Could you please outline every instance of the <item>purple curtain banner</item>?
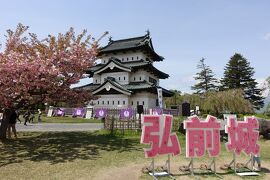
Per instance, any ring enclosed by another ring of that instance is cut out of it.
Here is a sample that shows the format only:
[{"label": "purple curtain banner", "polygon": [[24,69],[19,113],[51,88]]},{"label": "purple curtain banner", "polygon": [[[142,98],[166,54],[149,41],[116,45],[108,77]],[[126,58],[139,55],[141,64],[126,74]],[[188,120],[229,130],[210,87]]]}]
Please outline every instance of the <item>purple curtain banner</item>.
[{"label": "purple curtain banner", "polygon": [[125,109],[121,109],[120,112],[120,119],[128,119],[132,118],[133,113],[133,109],[129,108]]},{"label": "purple curtain banner", "polygon": [[107,110],[106,109],[98,108],[99,109],[95,109],[95,111],[96,117],[100,118],[104,118],[107,114]]},{"label": "purple curtain banner", "polygon": [[155,108],[152,110],[152,114],[155,115],[162,115],[162,108]]}]

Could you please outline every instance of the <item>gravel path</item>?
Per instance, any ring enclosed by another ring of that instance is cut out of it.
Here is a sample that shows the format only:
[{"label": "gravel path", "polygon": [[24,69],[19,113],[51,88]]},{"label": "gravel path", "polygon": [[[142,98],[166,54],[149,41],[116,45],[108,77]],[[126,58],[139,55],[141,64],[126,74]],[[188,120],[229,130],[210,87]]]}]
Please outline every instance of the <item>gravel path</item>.
[{"label": "gravel path", "polygon": [[56,131],[92,131],[99,130],[103,128],[103,124],[101,123],[41,123],[31,124],[31,123],[26,126],[22,123],[17,123],[16,126],[17,131],[19,132],[26,131],[37,132]]}]

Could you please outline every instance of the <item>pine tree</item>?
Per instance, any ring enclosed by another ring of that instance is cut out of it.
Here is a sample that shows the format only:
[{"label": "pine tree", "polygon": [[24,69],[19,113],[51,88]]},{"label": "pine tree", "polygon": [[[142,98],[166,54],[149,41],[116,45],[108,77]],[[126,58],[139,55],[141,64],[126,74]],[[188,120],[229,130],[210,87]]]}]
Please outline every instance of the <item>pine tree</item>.
[{"label": "pine tree", "polygon": [[198,81],[200,82],[191,87],[191,89],[196,91],[197,94],[201,94],[212,90],[216,90],[217,88],[216,84],[218,79],[214,78],[214,74],[210,67],[205,64],[205,60],[203,57],[199,62],[197,66],[197,70],[198,69],[201,71],[195,74],[197,75],[193,78]]},{"label": "pine tree", "polygon": [[239,88],[244,90],[244,97],[250,101],[255,109],[259,109],[264,106],[263,98],[261,94],[261,89],[257,88],[258,83],[257,83],[253,77],[254,73],[254,68],[250,67],[250,63],[240,54],[236,53],[231,58],[226,66],[225,65],[224,77],[221,81],[222,87],[221,85],[221,89],[237,89]]}]

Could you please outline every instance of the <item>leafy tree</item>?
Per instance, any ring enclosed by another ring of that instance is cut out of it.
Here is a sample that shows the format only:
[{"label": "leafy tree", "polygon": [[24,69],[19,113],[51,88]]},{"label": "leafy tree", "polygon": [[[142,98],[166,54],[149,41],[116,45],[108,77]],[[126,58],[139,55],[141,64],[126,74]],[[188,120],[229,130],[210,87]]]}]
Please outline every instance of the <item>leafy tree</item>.
[{"label": "leafy tree", "polygon": [[253,113],[253,110],[252,105],[248,100],[244,99],[243,93],[244,93],[242,89],[233,89],[229,90],[216,92],[210,92],[206,93],[205,98],[202,109],[207,112],[214,115],[218,115],[222,113],[228,112],[233,113]]},{"label": "leafy tree", "polygon": [[182,101],[181,91],[175,90],[171,90],[169,91],[174,92],[174,95],[171,97],[166,97],[165,99],[165,103],[167,107],[174,106],[179,106]]},{"label": "leafy tree", "polygon": [[233,55],[228,63],[225,68],[224,74],[224,78],[221,81],[221,85],[222,83],[221,89],[243,89],[244,93],[244,97],[250,101],[255,109],[259,109],[264,106],[263,98],[261,94],[261,89],[257,88],[257,84],[258,84],[253,77],[254,73],[254,68],[250,67],[250,63],[240,54],[237,53]]},{"label": "leafy tree", "polygon": [[184,93],[186,94],[181,94],[181,92],[176,90],[171,90],[169,91],[175,92],[174,96],[165,98],[165,102],[167,107],[174,105],[179,106],[183,105],[181,104],[185,102],[186,102],[190,103],[191,109],[195,109],[196,106],[201,106],[202,104],[202,98],[197,94],[190,94]]},{"label": "leafy tree", "polygon": [[210,68],[210,67],[205,64],[205,60],[203,57],[199,62],[196,68],[200,70],[200,72],[196,73],[195,80],[199,81],[198,83],[191,87],[191,89],[196,91],[197,94],[201,94],[212,90],[216,90],[217,88],[217,86],[215,84],[217,83],[217,79],[215,78],[214,77],[213,71]]},{"label": "leafy tree", "polygon": [[[9,30],[7,32],[6,41],[4,51],[0,53],[0,107],[8,109],[11,108],[16,108],[19,106],[26,106],[42,102],[50,102],[59,100],[63,101],[71,99],[82,102],[89,100],[91,94],[88,92],[71,89],[70,85],[78,82],[83,77],[85,70],[93,65],[96,59],[96,52],[98,45],[98,41],[93,40],[91,36],[86,34],[86,30],[76,36],[72,27],[71,29],[64,34],[60,33],[57,37],[50,35],[44,40],[39,40],[35,34],[31,33],[28,36],[24,35],[29,28],[19,23],[15,31]],[[2,121],[0,129],[0,138],[6,138],[6,133],[8,113],[7,113],[4,120]]]}]

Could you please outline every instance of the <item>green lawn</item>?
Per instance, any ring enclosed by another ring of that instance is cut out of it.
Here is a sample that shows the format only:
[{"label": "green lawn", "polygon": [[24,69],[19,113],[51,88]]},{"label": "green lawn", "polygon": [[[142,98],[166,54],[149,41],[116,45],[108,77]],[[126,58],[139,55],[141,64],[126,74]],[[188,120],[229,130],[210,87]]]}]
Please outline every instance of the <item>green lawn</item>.
[{"label": "green lawn", "polygon": [[[133,131],[125,132],[125,136],[118,133],[112,136],[105,130],[94,132],[53,132],[47,133],[27,132],[19,133],[19,138],[16,140],[8,140],[0,144],[0,178],[3,179],[151,179],[149,175],[141,173],[141,168],[149,164],[151,160],[144,158],[143,147],[147,147],[140,144],[140,133]],[[181,155],[172,158],[172,169],[177,179],[188,179],[192,176],[186,175],[179,175],[178,169],[179,165],[187,165],[188,160],[185,156],[185,135],[178,134],[182,151]],[[270,140],[260,140],[262,163],[265,172],[261,174],[260,179],[265,179],[270,178],[269,172],[270,166]],[[228,163],[232,158],[232,154],[227,152],[223,142],[221,156],[217,160],[217,164]],[[219,173],[226,179],[233,179],[238,177],[229,172]],[[195,165],[198,166],[202,163],[209,163],[209,158],[195,159]],[[156,163],[160,165],[164,164],[167,156],[156,157]],[[242,155],[238,158],[238,162],[243,162],[248,159],[246,156]],[[201,178],[211,178],[216,179],[216,177],[210,174],[203,174]],[[257,179],[255,177],[248,179]]]}]

